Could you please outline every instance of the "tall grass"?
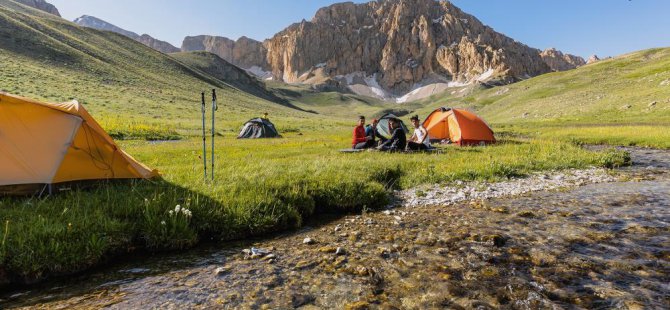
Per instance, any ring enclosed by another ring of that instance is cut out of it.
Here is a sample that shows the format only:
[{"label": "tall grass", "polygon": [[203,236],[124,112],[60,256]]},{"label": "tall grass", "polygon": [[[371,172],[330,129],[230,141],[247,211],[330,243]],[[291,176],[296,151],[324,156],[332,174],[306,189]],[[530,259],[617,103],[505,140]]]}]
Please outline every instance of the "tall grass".
[{"label": "tall grass", "polygon": [[[389,190],[412,187],[419,184],[481,179],[493,180],[522,175],[538,170],[572,168],[594,165],[608,165],[618,157],[605,154],[588,152],[570,143],[540,141],[502,143],[496,146],[479,148],[447,148],[443,154],[387,154],[379,153],[341,154],[336,150],[349,144],[346,131],[329,135],[310,133],[263,141],[241,141],[229,137],[219,138],[217,145],[217,180],[209,183],[203,180],[200,157],[200,140],[188,140],[155,144],[139,141],[121,142],[123,148],[145,163],[162,171],[165,180],[100,183],[89,189],[75,189],[45,198],[0,198],[0,219],[6,224],[1,237],[0,266],[19,280],[30,280],[53,274],[63,274],[82,270],[105,261],[109,257],[142,248],[154,251],[190,248],[201,240],[232,240],[300,227],[305,219],[316,214],[350,212],[378,208],[388,203]],[[189,216],[175,211],[176,205],[189,210]]]}]

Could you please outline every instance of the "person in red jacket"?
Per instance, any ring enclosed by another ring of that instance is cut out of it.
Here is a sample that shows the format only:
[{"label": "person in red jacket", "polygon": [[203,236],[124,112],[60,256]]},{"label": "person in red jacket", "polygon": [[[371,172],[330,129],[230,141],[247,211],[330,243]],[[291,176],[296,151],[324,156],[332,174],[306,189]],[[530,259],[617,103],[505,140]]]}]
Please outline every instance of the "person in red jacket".
[{"label": "person in red jacket", "polygon": [[367,144],[368,138],[366,135],[365,128],[365,121],[366,121],[364,116],[360,116],[357,125],[354,129],[353,133],[352,148],[355,149],[361,149],[365,148]]}]

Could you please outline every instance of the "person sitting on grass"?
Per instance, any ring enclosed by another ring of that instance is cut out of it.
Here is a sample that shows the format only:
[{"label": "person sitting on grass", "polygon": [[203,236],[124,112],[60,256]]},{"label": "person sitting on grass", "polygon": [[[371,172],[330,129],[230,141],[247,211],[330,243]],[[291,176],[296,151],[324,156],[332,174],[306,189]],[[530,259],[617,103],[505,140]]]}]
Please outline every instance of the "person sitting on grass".
[{"label": "person sitting on grass", "polygon": [[430,139],[429,139],[427,130],[421,125],[417,114],[410,119],[413,126],[414,126],[414,130],[413,134],[409,140],[407,144],[407,150],[420,151],[427,150],[431,148]]},{"label": "person sitting on grass", "polygon": [[389,118],[389,124],[390,130],[392,134],[391,138],[382,143],[377,149],[381,151],[404,151],[407,143],[406,138],[406,134],[398,119],[394,118]]},{"label": "person sitting on grass", "polygon": [[364,149],[367,147],[368,139],[365,132],[365,117],[360,115],[357,125],[354,129],[353,133],[352,148],[360,150],[360,149]]},{"label": "person sitting on grass", "polygon": [[367,147],[371,148],[373,147],[377,147],[377,139],[379,139],[380,143],[384,143],[386,140],[386,138],[380,134],[377,127],[379,123],[379,119],[373,119],[371,124],[367,126],[366,125],[365,131],[368,138],[368,143]]}]

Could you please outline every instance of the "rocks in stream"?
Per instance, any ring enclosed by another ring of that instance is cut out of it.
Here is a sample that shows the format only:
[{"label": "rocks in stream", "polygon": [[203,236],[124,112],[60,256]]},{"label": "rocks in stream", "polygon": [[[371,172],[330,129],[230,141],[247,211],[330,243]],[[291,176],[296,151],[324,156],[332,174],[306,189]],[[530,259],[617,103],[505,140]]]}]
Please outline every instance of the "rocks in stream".
[{"label": "rocks in stream", "polygon": [[[457,182],[445,187],[438,185],[424,186],[402,191],[397,191],[396,195],[406,207],[450,205],[470,200],[481,200],[519,195],[544,190],[554,190],[567,187],[579,186],[592,183],[599,183],[616,181],[615,177],[607,173],[606,169],[594,168],[579,170],[574,169],[561,172],[547,173],[537,173],[524,178],[512,178],[508,180],[496,183],[480,182]],[[391,215],[390,211],[384,214]]]}]

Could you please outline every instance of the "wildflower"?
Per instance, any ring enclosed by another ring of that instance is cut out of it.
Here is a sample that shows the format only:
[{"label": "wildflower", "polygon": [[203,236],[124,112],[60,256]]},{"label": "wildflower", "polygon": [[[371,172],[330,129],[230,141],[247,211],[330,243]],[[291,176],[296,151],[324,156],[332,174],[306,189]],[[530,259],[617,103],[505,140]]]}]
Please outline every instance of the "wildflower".
[{"label": "wildflower", "polygon": [[174,213],[174,211],[172,210],[171,211],[170,209],[169,214],[171,217]]},{"label": "wildflower", "polygon": [[179,213],[181,209],[181,206],[179,205],[178,204],[175,208],[175,213]]},{"label": "wildflower", "polygon": [[165,221],[161,221],[161,225],[165,226],[166,224],[166,222]]}]

